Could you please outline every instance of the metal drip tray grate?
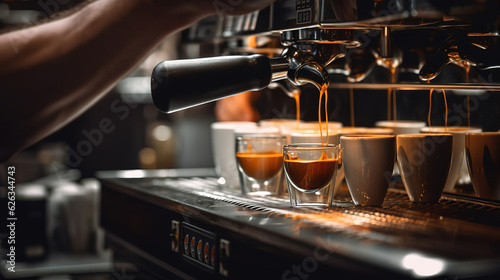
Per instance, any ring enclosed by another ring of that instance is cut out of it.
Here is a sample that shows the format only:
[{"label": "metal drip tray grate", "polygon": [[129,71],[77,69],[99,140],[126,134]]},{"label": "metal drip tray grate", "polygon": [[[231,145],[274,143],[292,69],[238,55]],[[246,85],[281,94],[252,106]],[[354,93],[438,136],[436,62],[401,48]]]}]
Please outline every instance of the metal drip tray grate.
[{"label": "metal drip tray grate", "polygon": [[179,178],[157,179],[147,182],[141,181],[144,188],[165,189],[174,189],[211,200],[230,204],[243,208],[238,211],[238,217],[251,217],[255,219],[275,219],[282,220],[294,230],[309,231],[313,234],[342,236],[364,242],[409,248],[459,259],[471,259],[499,257],[500,239],[500,204],[473,198],[451,194],[445,194],[438,204],[411,203],[404,190],[390,188],[382,207],[356,206],[350,201],[347,190],[343,188],[344,198],[336,201],[334,206],[326,208],[312,207],[291,208],[288,196],[251,197],[245,196],[233,191],[221,191],[215,178],[194,178]]},{"label": "metal drip tray grate", "polygon": [[[244,196],[237,190],[229,190],[220,186],[213,174],[202,170],[163,170],[151,172],[141,170],[100,173],[104,193],[109,203],[117,203],[127,216],[142,210],[140,217],[152,215],[151,229],[146,233],[151,234],[169,224],[171,218],[198,226],[232,242],[233,254],[240,254],[239,259],[247,255],[246,251],[239,252],[237,248],[244,247],[251,251],[259,249],[267,252],[286,252],[286,256],[296,256],[309,257],[319,250],[331,256],[325,265],[331,267],[344,267],[345,263],[378,269],[383,273],[422,277],[417,269],[425,269],[422,259],[440,264],[440,268],[431,275],[455,278],[472,278],[481,276],[500,275],[500,202],[484,200],[467,196],[445,193],[439,202],[434,204],[412,203],[401,185],[395,182],[389,190],[381,207],[355,206],[352,202],[346,186],[342,186],[336,196],[334,206],[328,207],[310,207],[292,208],[287,194],[279,196]],[[137,233],[134,228],[129,227],[130,221],[123,218],[124,214],[108,211],[108,229],[129,237],[129,232]],[[404,263],[407,258],[413,259],[416,270]],[[148,238],[141,238],[137,242],[147,247],[149,243],[140,243]],[[158,246],[153,246],[147,250],[155,251]],[[133,211],[128,205],[135,205]]]}]

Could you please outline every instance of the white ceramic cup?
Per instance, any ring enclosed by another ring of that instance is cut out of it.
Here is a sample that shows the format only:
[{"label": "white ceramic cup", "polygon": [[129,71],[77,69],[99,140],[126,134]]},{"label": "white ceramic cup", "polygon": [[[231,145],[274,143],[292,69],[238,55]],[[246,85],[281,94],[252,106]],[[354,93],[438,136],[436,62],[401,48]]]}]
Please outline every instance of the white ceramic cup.
[{"label": "white ceramic cup", "polygon": [[390,135],[394,134],[394,130],[391,128],[366,127],[341,127],[343,128],[338,128],[337,131],[338,132],[340,136],[346,135],[350,135],[357,134],[355,135],[364,134],[369,134],[386,135]]},{"label": "white ceramic cup", "polygon": [[341,136],[340,141],[341,141],[342,163],[344,170],[346,181],[354,203],[357,205],[365,205],[378,206],[382,204],[385,198],[391,179],[393,170],[395,155],[395,135],[376,135],[349,135]]},{"label": "white ceramic cup", "polygon": [[465,149],[465,137],[466,133],[472,133],[481,132],[481,128],[467,127],[425,127],[421,129],[421,133],[445,133],[453,135],[453,154],[451,163],[450,170],[444,189],[444,191],[449,192],[454,189],[459,177],[459,175],[462,169],[462,166],[466,166]]},{"label": "white ceramic cup", "polygon": [[[405,134],[418,134],[422,128],[426,127],[426,123],[421,121],[401,120],[385,120],[383,121],[377,121],[375,124],[376,127],[383,128],[388,128],[393,129],[394,135]],[[398,166],[397,161],[395,161],[394,169],[393,171],[393,175],[398,175],[400,174]]]},{"label": "white ceramic cup", "polygon": [[270,127],[279,129],[279,133],[283,135],[287,138],[287,144],[291,143],[290,135],[291,131],[298,129],[300,129],[300,125],[305,124],[301,121],[299,121],[291,119],[266,119],[259,121],[260,128],[261,127],[266,128],[270,128]]},{"label": "white ceramic cup", "polygon": [[[319,131],[319,122],[317,121],[309,121],[301,123],[299,125],[300,130],[301,129],[312,129],[316,130],[317,128]],[[331,130],[333,130],[344,127],[342,126],[344,125],[340,122],[332,121],[328,121],[328,128]],[[321,126],[323,130],[326,129],[326,122],[322,121]]]},{"label": "white ceramic cup", "polygon": [[280,129],[280,131],[283,129],[288,129],[299,128],[300,126],[303,122],[292,119],[265,119],[259,121],[259,126],[262,127],[275,127]]},{"label": "white ceramic cup", "polygon": [[422,128],[426,127],[426,123],[421,121],[401,120],[386,120],[382,121],[377,121],[375,124],[376,127],[385,128],[390,128],[394,130],[394,134],[396,135],[403,134],[418,134]]},{"label": "white ceramic cup", "polygon": [[258,123],[252,122],[216,122],[211,124],[212,150],[216,173],[220,176],[219,183],[222,187],[234,190],[240,190],[240,186],[237,167],[235,149],[235,130],[247,128],[256,128]]},{"label": "white ceramic cup", "polygon": [[[322,143],[321,139],[321,135],[319,130],[311,130],[307,129],[305,130],[292,130],[290,134],[291,144],[299,143]],[[328,139],[328,144],[339,144],[339,134],[334,131],[329,131],[327,139],[325,130],[323,132],[323,143],[327,144],[326,143]]]}]

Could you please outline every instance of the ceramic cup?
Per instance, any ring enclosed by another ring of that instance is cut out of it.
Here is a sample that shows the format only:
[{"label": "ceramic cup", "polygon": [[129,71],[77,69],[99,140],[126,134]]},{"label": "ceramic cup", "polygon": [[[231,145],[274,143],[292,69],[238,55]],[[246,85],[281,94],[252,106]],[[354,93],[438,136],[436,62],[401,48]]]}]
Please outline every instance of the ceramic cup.
[{"label": "ceramic cup", "polygon": [[467,163],[472,183],[477,196],[483,198],[500,200],[500,132],[486,132],[482,133],[466,133],[466,151]]},{"label": "ceramic cup", "polygon": [[481,128],[457,127],[426,127],[421,129],[421,133],[445,133],[453,135],[453,154],[449,173],[444,190],[444,191],[449,192],[453,190],[457,182],[463,165],[466,165],[465,152],[465,137],[466,133],[473,132],[481,132]]},{"label": "ceramic cup", "polygon": [[[420,133],[420,129],[426,127],[426,123],[421,121],[401,120],[386,120],[382,121],[377,121],[375,124],[376,127],[393,129],[394,135],[405,134],[416,134]],[[396,161],[395,160],[393,175],[400,175],[399,169]]]},{"label": "ceramic cup", "polygon": [[246,128],[256,128],[258,123],[252,122],[216,122],[211,124],[212,149],[216,173],[219,175],[219,185],[226,189],[239,190],[240,186],[235,155],[235,130]]},{"label": "ceramic cup", "polygon": [[346,181],[354,203],[357,205],[363,205],[378,206],[382,204],[385,198],[391,179],[394,165],[395,155],[395,137],[392,135],[368,135],[349,135],[341,136],[340,140],[341,144],[341,157]]},{"label": "ceramic cup", "polygon": [[390,128],[394,130],[394,134],[396,135],[403,134],[418,134],[422,128],[426,127],[426,123],[421,121],[401,120],[386,120],[382,121],[377,121],[375,124],[376,127],[385,128]]},{"label": "ceramic cup", "polygon": [[404,185],[409,197],[412,202],[424,202],[433,203],[438,202],[444,189],[451,165],[453,137],[451,134],[402,134],[397,136],[396,144],[398,165]]}]

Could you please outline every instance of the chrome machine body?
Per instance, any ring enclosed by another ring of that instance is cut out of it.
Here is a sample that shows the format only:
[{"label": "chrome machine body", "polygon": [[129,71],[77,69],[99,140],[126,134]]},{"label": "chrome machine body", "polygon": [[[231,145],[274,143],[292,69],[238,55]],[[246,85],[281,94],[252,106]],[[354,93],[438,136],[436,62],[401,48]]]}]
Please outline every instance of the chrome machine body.
[{"label": "chrome machine body", "polygon": [[[328,72],[341,72],[348,76],[349,83],[334,84],[333,87],[382,89],[393,88],[403,90],[432,88],[449,89],[500,90],[498,71],[500,65],[498,25],[499,21],[499,1],[493,0],[448,1],[428,0],[389,0],[385,1],[363,0],[314,0],[304,1],[278,0],[266,9],[242,16],[217,16],[207,19],[192,27],[186,39],[196,41],[228,42],[225,51],[251,53],[265,53],[269,50],[243,44],[231,44],[230,42],[249,35],[279,37],[282,45],[281,55],[262,62],[261,66],[269,70],[265,77],[258,77],[258,83],[248,82],[256,77],[249,75],[238,83],[245,86],[235,89],[227,89],[214,95],[210,93],[198,93],[205,96],[202,100],[192,99],[190,106],[228,96],[242,91],[262,88],[274,81],[286,78],[295,85],[301,85],[307,82],[317,84],[329,83]],[[167,112],[178,110],[188,106],[176,106],[176,97],[168,93],[168,89],[177,88],[165,75],[173,62],[161,62],[153,74],[153,99],[160,109]],[[417,74],[410,80],[396,79],[396,83],[360,83],[376,64],[391,68],[397,68],[398,73]],[[436,79],[447,64],[460,65],[468,74],[457,80]],[[175,71],[211,85],[217,82],[217,78],[204,79],[203,73],[182,72],[184,65],[176,64]],[[215,66],[223,57],[213,57],[208,63]],[[221,74],[215,69],[207,69],[216,75]],[[233,76],[240,75],[237,70]],[[276,49],[270,53],[279,53]],[[244,69],[240,63],[238,69]]]}]

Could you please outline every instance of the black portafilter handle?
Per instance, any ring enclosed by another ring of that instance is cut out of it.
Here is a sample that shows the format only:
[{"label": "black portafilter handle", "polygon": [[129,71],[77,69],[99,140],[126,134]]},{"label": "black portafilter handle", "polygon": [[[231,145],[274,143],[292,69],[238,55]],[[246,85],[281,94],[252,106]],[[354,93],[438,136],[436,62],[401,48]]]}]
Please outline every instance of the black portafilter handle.
[{"label": "black portafilter handle", "polygon": [[263,89],[271,83],[273,73],[270,60],[267,56],[261,55],[238,56],[225,56],[206,58],[190,59],[167,61],[160,62],[153,71],[152,76],[152,96],[155,106],[163,112],[170,113],[206,103],[247,91]]}]

